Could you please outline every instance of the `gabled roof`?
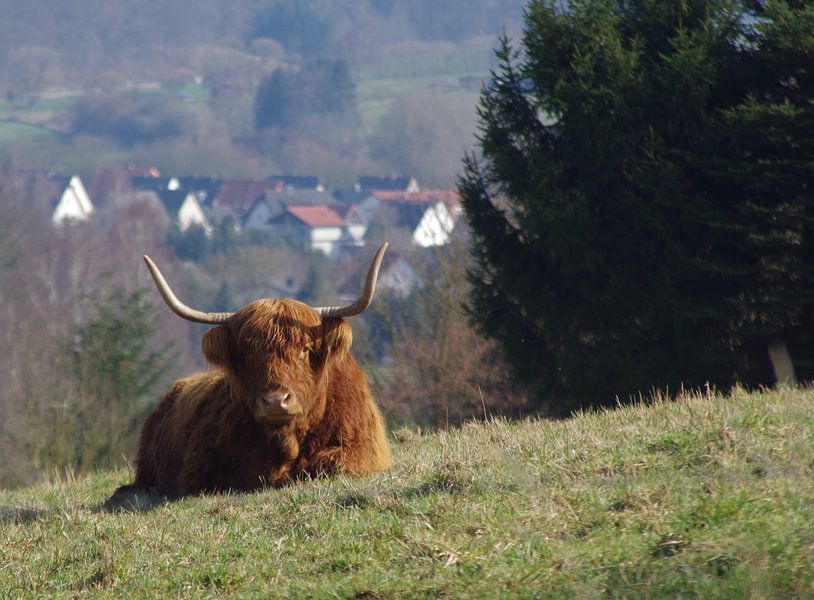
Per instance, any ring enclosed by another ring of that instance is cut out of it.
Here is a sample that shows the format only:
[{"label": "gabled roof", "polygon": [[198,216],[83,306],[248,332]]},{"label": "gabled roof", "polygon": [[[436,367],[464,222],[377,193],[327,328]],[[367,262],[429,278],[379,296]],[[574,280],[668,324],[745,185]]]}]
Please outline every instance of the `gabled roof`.
[{"label": "gabled roof", "polygon": [[446,205],[453,218],[457,220],[461,210],[461,198],[457,191],[440,189],[441,190],[425,190],[415,193],[388,191],[376,191],[371,194],[384,204],[399,203],[408,203],[421,204],[425,205],[437,202],[441,202]]},{"label": "gabled roof", "polygon": [[168,213],[173,217],[177,217],[181,207],[189,194],[192,193],[188,190],[179,189],[175,190],[170,190],[164,189],[157,192],[158,196]]},{"label": "gabled roof", "polygon": [[79,176],[75,175],[66,176],[57,174],[48,174],[41,192],[47,200],[51,213],[51,219],[54,224],[59,225],[67,220],[76,220],[85,221],[89,220],[94,210],[93,204]]},{"label": "gabled roof", "polygon": [[267,190],[264,194],[260,195],[245,213],[245,219],[249,219],[254,210],[256,205],[262,203],[267,207],[271,216],[275,217],[285,212],[287,206],[300,205],[322,205],[331,204],[332,196],[325,191],[305,190],[277,191]]},{"label": "gabled roof", "polygon": [[398,201],[391,204],[396,209],[397,220],[395,225],[408,228],[413,231],[417,228],[430,205],[426,203],[408,202]]},{"label": "gabled roof", "polygon": [[227,208],[236,214],[243,215],[252,207],[254,203],[264,195],[266,191],[274,189],[275,185],[274,181],[230,180],[225,180],[222,185],[215,201],[215,204],[220,207]]},{"label": "gabled roof", "polygon": [[341,202],[349,204],[357,204],[365,200],[371,196],[371,192],[368,190],[343,189],[339,190],[334,190],[333,197]]},{"label": "gabled roof", "polygon": [[291,215],[306,225],[312,228],[325,227],[344,227],[350,224],[354,217],[361,220],[353,207],[346,205],[326,205],[292,205],[287,207],[286,212],[277,219]]},{"label": "gabled roof", "polygon": [[211,204],[218,195],[224,182],[220,178],[206,177],[183,176],[178,178],[179,189],[184,189],[194,193],[199,202]]}]

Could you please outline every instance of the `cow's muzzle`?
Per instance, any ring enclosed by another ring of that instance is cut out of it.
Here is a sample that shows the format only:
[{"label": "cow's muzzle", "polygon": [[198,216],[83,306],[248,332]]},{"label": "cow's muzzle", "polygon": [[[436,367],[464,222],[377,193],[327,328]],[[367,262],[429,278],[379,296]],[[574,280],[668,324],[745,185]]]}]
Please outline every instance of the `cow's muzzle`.
[{"label": "cow's muzzle", "polygon": [[294,417],[303,413],[302,406],[296,397],[291,393],[285,390],[275,390],[266,392],[260,396],[258,403],[258,411],[264,420],[273,421],[287,421]]}]

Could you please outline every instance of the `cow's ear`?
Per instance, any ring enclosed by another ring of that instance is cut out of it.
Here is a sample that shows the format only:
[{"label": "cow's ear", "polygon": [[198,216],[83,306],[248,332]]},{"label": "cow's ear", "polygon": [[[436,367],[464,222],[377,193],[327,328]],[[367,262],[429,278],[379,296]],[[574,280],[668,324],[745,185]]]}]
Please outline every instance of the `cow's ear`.
[{"label": "cow's ear", "polygon": [[230,341],[228,328],[224,325],[220,325],[211,329],[207,330],[202,339],[202,347],[204,355],[208,362],[217,366],[226,367],[231,362],[230,351]]},{"label": "cow's ear", "polygon": [[352,342],[352,327],[343,319],[328,318],[324,320],[322,325],[323,333],[320,345],[319,352],[321,356],[321,363],[325,364],[330,361],[342,358],[350,349]]}]

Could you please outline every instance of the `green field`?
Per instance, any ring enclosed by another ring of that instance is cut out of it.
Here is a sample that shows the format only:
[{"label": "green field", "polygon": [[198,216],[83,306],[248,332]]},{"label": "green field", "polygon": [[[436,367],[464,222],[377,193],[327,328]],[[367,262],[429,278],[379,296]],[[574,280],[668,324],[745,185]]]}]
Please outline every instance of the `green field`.
[{"label": "green field", "polygon": [[0,595],[4,597],[108,597],[495,598],[637,597],[642,598],[812,598],[814,587],[814,392],[786,391],[691,398],[580,416],[564,422],[492,420],[430,435],[404,430],[394,432],[395,468],[371,478],[318,480],[252,494],[193,497],[169,504],[145,498],[140,510],[106,513],[101,506],[113,489],[131,477],[126,470],[77,479],[66,475],[35,488],[0,494]]},{"label": "green field", "polygon": [[0,119],[0,143],[5,144],[10,144],[22,142],[39,140],[50,137],[56,134],[45,127],[16,121],[8,121]]}]

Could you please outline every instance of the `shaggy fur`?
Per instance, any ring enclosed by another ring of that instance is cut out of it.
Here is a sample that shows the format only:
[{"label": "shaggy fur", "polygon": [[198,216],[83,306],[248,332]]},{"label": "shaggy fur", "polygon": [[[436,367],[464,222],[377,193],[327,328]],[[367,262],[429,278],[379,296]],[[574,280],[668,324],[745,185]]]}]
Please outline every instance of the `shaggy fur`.
[{"label": "shaggy fur", "polygon": [[[147,418],[141,433],[135,481],[128,489],[151,489],[172,497],[229,490],[252,490],[266,485],[281,486],[294,479],[342,471],[351,474],[368,474],[386,469],[392,464],[383,419],[370,393],[367,378],[349,352],[352,339],[351,327],[341,318],[321,318],[312,308],[293,300],[257,300],[236,313],[227,324],[208,329],[201,344],[212,369],[178,381]],[[273,392],[288,393],[303,412],[285,421],[264,414],[263,394]]]}]

